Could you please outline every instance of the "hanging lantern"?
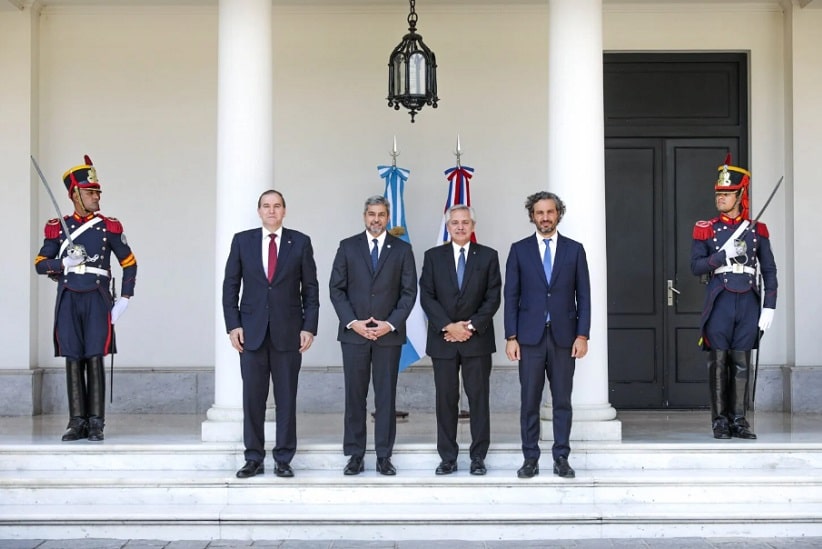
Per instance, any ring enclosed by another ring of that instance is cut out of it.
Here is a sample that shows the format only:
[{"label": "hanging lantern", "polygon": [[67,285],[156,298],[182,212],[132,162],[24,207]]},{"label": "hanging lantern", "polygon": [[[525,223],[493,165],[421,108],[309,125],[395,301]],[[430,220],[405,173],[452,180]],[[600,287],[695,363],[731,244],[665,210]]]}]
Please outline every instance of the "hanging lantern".
[{"label": "hanging lantern", "polygon": [[388,106],[398,110],[402,106],[410,111],[411,123],[415,122],[415,116],[423,106],[429,105],[436,109],[438,101],[436,79],[436,60],[434,52],[427,47],[422,40],[422,36],[416,33],[417,15],[415,11],[415,0],[409,0],[410,10],[407,20],[409,25],[409,33],[404,36],[400,44],[394,48],[389,57],[388,98]]}]

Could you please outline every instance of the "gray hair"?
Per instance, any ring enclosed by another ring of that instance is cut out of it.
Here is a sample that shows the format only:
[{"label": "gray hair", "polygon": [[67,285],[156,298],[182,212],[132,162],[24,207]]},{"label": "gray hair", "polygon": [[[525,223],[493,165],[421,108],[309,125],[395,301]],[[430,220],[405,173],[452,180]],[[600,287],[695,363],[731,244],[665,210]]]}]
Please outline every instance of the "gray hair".
[{"label": "gray hair", "polygon": [[367,198],[364,205],[364,209],[363,213],[365,214],[370,206],[379,205],[385,206],[389,215],[391,210],[390,207],[390,203],[387,198],[381,195],[374,195]]},{"label": "gray hair", "polygon": [[450,221],[452,217],[452,213],[456,211],[468,211],[470,219],[474,223],[476,223],[476,218],[474,209],[464,204],[455,204],[446,211],[446,223]]}]

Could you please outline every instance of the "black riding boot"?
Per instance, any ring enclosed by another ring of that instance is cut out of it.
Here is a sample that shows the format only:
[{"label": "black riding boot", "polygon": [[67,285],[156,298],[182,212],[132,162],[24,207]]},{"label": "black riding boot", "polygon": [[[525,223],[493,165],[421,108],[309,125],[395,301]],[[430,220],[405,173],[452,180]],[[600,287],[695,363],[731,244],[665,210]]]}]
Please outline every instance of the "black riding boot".
[{"label": "black riding boot", "polygon": [[66,358],[66,380],[69,410],[70,419],[66,430],[62,437],[62,441],[74,441],[88,437],[88,428],[86,406],[86,397],[85,364],[83,360],[72,359]]},{"label": "black riding boot", "polygon": [[748,439],[756,439],[757,437],[751,429],[746,417],[749,400],[750,359],[751,351],[730,351],[731,363],[731,374],[729,382],[729,409],[731,424],[731,433],[733,437]]},{"label": "black riding boot", "polygon": [[718,439],[731,439],[731,432],[727,418],[728,412],[727,390],[728,386],[728,367],[727,363],[728,355],[728,350],[711,350],[709,353],[708,372],[711,402],[711,412],[713,436]]},{"label": "black riding boot", "polygon": [[87,359],[88,369],[88,387],[89,441],[100,441],[104,440],[103,430],[104,426],[105,408],[105,380],[103,358],[102,356],[97,356]]}]

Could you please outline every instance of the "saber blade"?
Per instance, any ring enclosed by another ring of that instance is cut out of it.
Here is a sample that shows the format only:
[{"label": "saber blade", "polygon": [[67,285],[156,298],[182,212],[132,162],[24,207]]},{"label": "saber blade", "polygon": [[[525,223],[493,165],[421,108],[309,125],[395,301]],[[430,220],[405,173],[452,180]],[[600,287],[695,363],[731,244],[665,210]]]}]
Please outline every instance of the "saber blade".
[{"label": "saber blade", "polygon": [[52,202],[63,229],[65,235],[71,247],[75,247],[74,246],[70,231],[64,219],[57,202],[39,165],[33,155],[30,155],[31,160]]}]

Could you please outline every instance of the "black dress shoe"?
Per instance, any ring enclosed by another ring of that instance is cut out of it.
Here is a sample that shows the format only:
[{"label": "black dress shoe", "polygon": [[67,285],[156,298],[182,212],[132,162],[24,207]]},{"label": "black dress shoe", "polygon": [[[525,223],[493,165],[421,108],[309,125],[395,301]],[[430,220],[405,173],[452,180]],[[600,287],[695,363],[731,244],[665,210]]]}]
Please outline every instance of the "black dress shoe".
[{"label": "black dress shoe", "polygon": [[476,457],[472,459],[470,467],[470,475],[485,475],[487,471],[484,462],[483,458]]},{"label": "black dress shoe", "polygon": [[377,458],[376,469],[380,474],[390,476],[396,475],[396,470],[391,462],[390,458],[386,457],[384,458]]},{"label": "black dress shoe", "polygon": [[353,475],[357,475],[364,471],[363,458],[360,456],[352,456],[349,460],[343,471],[345,475],[349,476]]},{"label": "black dress shoe", "polygon": [[436,469],[435,472],[436,475],[447,475],[456,472],[458,468],[456,461],[451,461],[443,460]]},{"label": "black dress shoe", "polygon": [[531,478],[534,476],[539,474],[539,470],[538,459],[529,458],[524,460],[523,466],[517,471],[518,478]]},{"label": "black dress shoe", "polygon": [[714,419],[712,423],[712,429],[714,438],[719,439],[731,439],[731,432],[730,427],[726,418],[721,416],[720,418]]},{"label": "black dress shoe", "polygon": [[575,478],[575,473],[574,469],[570,466],[566,457],[559,457],[554,461],[553,470],[554,474],[564,478]]},{"label": "black dress shoe", "polygon": [[247,460],[245,464],[242,468],[238,470],[236,474],[237,478],[248,478],[260,474],[264,474],[264,465],[262,461],[251,460]]},{"label": "black dress shoe", "polygon": [[276,476],[285,478],[289,478],[294,476],[293,470],[289,464],[284,462],[276,462],[275,473]]},{"label": "black dress shoe", "polygon": [[86,419],[79,417],[75,417],[70,419],[66,430],[62,436],[62,441],[73,441],[88,438],[88,425]]},{"label": "black dress shoe", "polygon": [[751,430],[750,425],[744,417],[739,417],[734,419],[730,426],[731,436],[743,439],[756,439],[757,435]]}]

